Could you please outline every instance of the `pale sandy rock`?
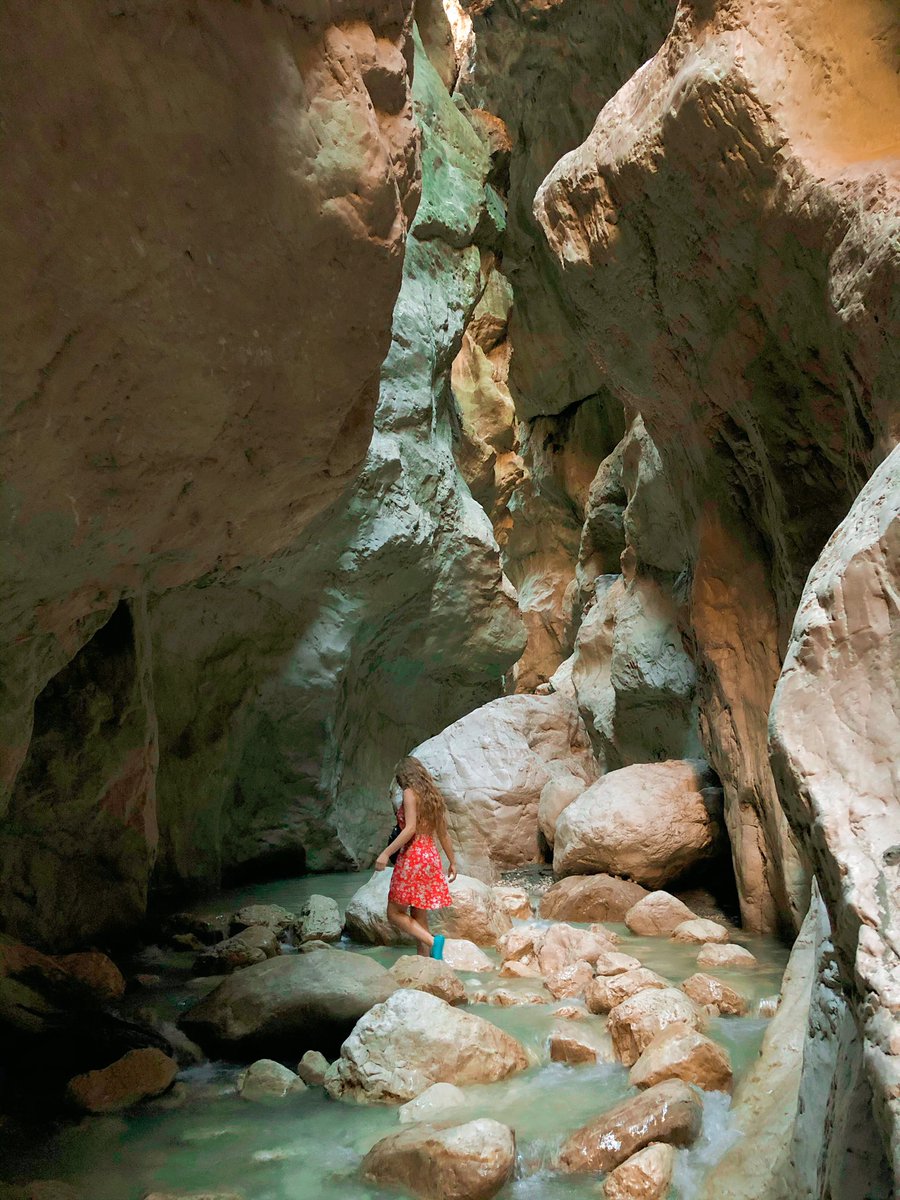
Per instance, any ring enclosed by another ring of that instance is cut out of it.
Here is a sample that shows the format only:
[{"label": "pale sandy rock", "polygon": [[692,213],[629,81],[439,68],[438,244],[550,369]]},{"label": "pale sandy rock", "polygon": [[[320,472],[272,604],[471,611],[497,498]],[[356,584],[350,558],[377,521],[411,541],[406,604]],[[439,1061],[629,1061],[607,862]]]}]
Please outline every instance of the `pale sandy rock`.
[{"label": "pale sandy rock", "polygon": [[436,1119],[443,1119],[447,1112],[464,1106],[466,1102],[466,1095],[461,1089],[450,1083],[435,1083],[418,1096],[399,1107],[398,1116],[400,1123],[421,1122],[430,1122]]},{"label": "pale sandy rock", "polygon": [[497,969],[497,964],[491,959],[475,944],[465,939],[449,938],[445,941],[443,952],[443,962],[455,971],[472,971],[476,972],[493,971]]},{"label": "pale sandy rock", "polygon": [[596,976],[614,976],[640,968],[642,964],[640,960],[633,956],[613,950],[610,950],[599,956],[594,964],[594,968]]},{"label": "pale sandy rock", "polygon": [[447,1128],[419,1125],[384,1138],[373,1147],[362,1162],[363,1178],[384,1186],[398,1187],[423,1200],[491,1200],[503,1187],[512,1174],[515,1161],[515,1136],[509,1128],[491,1119],[482,1118],[463,1125]]},{"label": "pale sandy rock", "polygon": [[482,1018],[449,1005],[426,993],[402,990],[361,1018],[341,1048],[341,1054],[326,1083],[326,1089],[335,1098],[343,1096],[368,1103],[398,1104],[413,1099],[434,1083],[447,1082],[460,1086],[497,1081],[525,1068],[529,1064],[524,1050],[516,1040]]},{"label": "pale sandy rock", "polygon": [[194,969],[198,974],[219,975],[230,973],[275,957],[280,953],[277,932],[269,925],[254,925],[206,949],[194,962]]},{"label": "pale sandy rock", "polygon": [[465,939],[483,946],[495,946],[504,933],[510,929],[512,924],[511,916],[492,888],[480,880],[459,874],[455,881],[449,885],[453,906],[435,913],[434,928],[442,931],[449,937]]},{"label": "pale sandy rock", "polygon": [[680,923],[672,932],[671,937],[674,942],[701,944],[716,943],[724,944],[728,942],[730,934],[728,929],[717,922],[703,918],[697,918]]},{"label": "pale sandy rock", "polygon": [[718,1012],[721,1016],[744,1016],[748,1010],[748,1001],[738,991],[722,981],[699,971],[683,982],[682,989],[695,1003],[706,1009]]},{"label": "pale sandy rock", "polygon": [[640,936],[666,936],[671,934],[677,926],[684,922],[696,919],[696,915],[684,903],[665,891],[656,891],[651,893],[636,904],[626,913],[625,922],[631,931]]},{"label": "pale sandy rock", "polygon": [[514,1007],[549,1004],[552,996],[546,991],[538,991],[531,989],[514,989],[507,987],[499,987],[487,994],[484,1002],[499,1007]]},{"label": "pale sandy rock", "polygon": [[651,970],[640,966],[621,973],[606,975],[598,975],[590,984],[585,994],[585,998],[588,1009],[593,1013],[602,1014],[608,1013],[625,1000],[646,989],[665,989],[671,986],[667,980]]},{"label": "pale sandy rock", "polygon": [[531,901],[527,892],[524,888],[508,886],[496,886],[492,889],[495,897],[511,918],[522,920],[529,920],[534,916]]},{"label": "pale sandy rock", "polygon": [[553,862],[556,875],[620,872],[651,888],[661,888],[720,856],[724,844],[720,806],[709,772],[704,763],[671,761],[635,764],[605,775],[565,809],[557,823]]},{"label": "pale sandy rock", "polygon": [[453,969],[445,962],[417,955],[407,955],[398,959],[390,968],[390,974],[400,988],[420,990],[436,996],[450,1004],[459,1004],[465,1001],[465,987]]},{"label": "pale sandy rock", "polygon": [[548,975],[582,960],[593,964],[603,955],[614,949],[615,944],[605,931],[580,929],[564,923],[558,923],[551,926],[544,934],[535,948],[535,954],[542,973]]},{"label": "pale sandy rock", "polygon": [[589,926],[589,932],[601,938],[614,946],[621,940],[618,934],[602,922],[592,922]]},{"label": "pale sandy rock", "polygon": [[549,780],[541,791],[538,807],[538,819],[540,830],[550,847],[554,844],[556,827],[559,817],[566,808],[585,791],[586,785],[583,777],[567,774]]},{"label": "pale sandy rock", "polygon": [[305,1053],[298,1064],[296,1073],[303,1082],[310,1086],[323,1086],[328,1069],[330,1065],[327,1058],[318,1051],[312,1050]]},{"label": "pale sandy rock", "polygon": [[750,951],[741,946],[729,943],[724,944],[708,943],[702,946],[697,959],[697,966],[708,968],[752,969],[758,966],[758,960]]},{"label": "pale sandy rock", "polygon": [[281,906],[274,904],[251,904],[243,907],[233,914],[230,920],[230,928],[232,935],[251,928],[263,928],[271,930],[275,935],[292,935],[298,927],[299,920],[298,916]]},{"label": "pale sandy rock", "polygon": [[581,1020],[588,1016],[587,1009],[578,1005],[567,1004],[558,1006],[554,1010],[554,1016],[566,1020]]},{"label": "pale sandy rock", "polygon": [[240,1077],[237,1086],[238,1093],[244,1100],[257,1102],[283,1098],[306,1090],[306,1084],[299,1076],[278,1062],[266,1058],[253,1063]]},{"label": "pale sandy rock", "polygon": [[335,1050],[361,1016],[392,994],[398,985],[386,969],[369,957],[328,948],[304,954],[277,957],[230,976],[181,1018],[181,1025],[202,1045],[230,1052],[300,1054],[309,1049]]},{"label": "pale sandy rock", "polygon": [[600,873],[592,875],[572,875],[558,881],[541,897],[540,914],[543,918],[580,922],[606,921],[619,922],[624,921],[626,912],[649,893],[635,882]]},{"label": "pale sandy rock", "polygon": [[108,1113],[127,1108],[141,1100],[161,1095],[172,1085],[178,1070],[176,1061],[155,1048],[131,1050],[110,1066],[75,1077],[69,1081],[66,1092],[68,1101],[86,1113]]},{"label": "pale sandy rock", "polygon": [[536,958],[536,950],[547,931],[547,927],[533,922],[529,922],[522,925],[516,925],[500,939],[499,950],[505,961],[533,962]]},{"label": "pale sandy rock", "polygon": [[667,1027],[650,1042],[629,1072],[629,1081],[634,1086],[645,1088],[668,1078],[678,1078],[709,1091],[731,1092],[733,1079],[730,1058],[726,1050],[695,1029],[675,1024]]},{"label": "pale sandy rock", "polygon": [[317,940],[330,943],[340,940],[343,924],[337,902],[331,897],[320,895],[312,895],[304,903],[299,912],[297,930],[299,938],[302,942]]},{"label": "pale sandy rock", "polygon": [[703,1023],[702,1011],[680,990],[669,987],[662,989],[646,989],[624,1000],[610,1012],[607,1026],[620,1061],[627,1066],[632,1066],[654,1038],[670,1025],[681,1023],[700,1030]]},{"label": "pale sandy rock", "polygon": [[88,951],[59,956],[56,961],[63,970],[89,993],[104,1002],[112,1002],[121,999],[126,989],[125,979],[118,967],[107,955],[97,951]]},{"label": "pale sandy rock", "polygon": [[541,978],[541,971],[537,966],[514,959],[508,959],[501,964],[500,973],[501,977],[520,978]]},{"label": "pale sandy rock", "polygon": [[[616,1060],[611,1038],[605,1030],[597,1030],[588,1022],[583,1020],[574,1025],[553,1031],[550,1036],[549,1047],[551,1061],[565,1063],[573,1065],[585,1063],[614,1063]],[[556,1015],[560,1015],[558,1009]]]},{"label": "pale sandy rock", "polygon": [[675,1148],[671,1145],[659,1142],[651,1144],[639,1151],[613,1170],[604,1181],[604,1200],[666,1200],[672,1178],[675,1162]]},{"label": "pale sandy rock", "polygon": [[575,1132],[564,1143],[557,1160],[559,1168],[564,1171],[577,1173],[608,1172],[640,1150],[658,1140],[678,1147],[690,1146],[699,1135],[702,1117],[702,1103],[693,1089],[680,1080],[668,1080],[648,1089],[638,1096],[625,1101]]},{"label": "pale sandy rock", "polygon": [[495,872],[540,860],[537,809],[541,792],[550,779],[561,774],[574,775],[589,783],[596,777],[597,769],[586,733],[574,703],[557,694],[542,696],[506,696],[470,713],[413,751],[430,769],[447,800],[449,827],[463,871],[491,881]]},{"label": "pale sandy rock", "polygon": [[590,963],[583,961],[578,961],[549,974],[545,977],[545,986],[554,999],[584,997],[586,991],[590,986],[593,979],[593,968]]},{"label": "pale sandy rock", "polygon": [[389,922],[386,914],[392,869],[381,872],[374,872],[368,881],[355,892],[346,906],[344,921],[345,932],[353,940],[364,943],[380,945],[400,945],[411,941]]}]

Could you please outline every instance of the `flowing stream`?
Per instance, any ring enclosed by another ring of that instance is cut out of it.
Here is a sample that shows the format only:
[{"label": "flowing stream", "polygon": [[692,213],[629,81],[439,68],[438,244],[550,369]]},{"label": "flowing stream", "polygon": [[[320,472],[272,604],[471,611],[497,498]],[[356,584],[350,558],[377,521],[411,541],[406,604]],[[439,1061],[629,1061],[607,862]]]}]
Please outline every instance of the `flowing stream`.
[{"label": "flowing stream", "polygon": [[[398,1193],[364,1183],[358,1172],[359,1161],[376,1140],[399,1127],[396,1108],[331,1102],[319,1088],[267,1104],[245,1102],[234,1093],[239,1065],[212,1062],[185,1069],[170,1094],[122,1114],[63,1123],[10,1149],[6,1165],[17,1179],[54,1178],[80,1185],[91,1200],[138,1200],[150,1191],[239,1193],[249,1200],[384,1200]],[[630,1094],[627,1069],[619,1065],[571,1066],[549,1062],[549,1032],[563,1023],[553,1014],[565,1001],[506,1007],[479,1003],[469,1008],[514,1035],[536,1056],[537,1066],[497,1084],[465,1087],[466,1105],[446,1116],[453,1124],[487,1115],[508,1124],[517,1132],[518,1175],[500,1194],[503,1200],[550,1200],[598,1196],[597,1178],[555,1175],[548,1164],[565,1135]],[[712,1019],[707,1033],[730,1051],[736,1084],[755,1059],[766,1025],[767,999],[777,995],[789,951],[776,939],[736,935],[734,939],[752,951],[760,965],[753,971],[714,971],[748,997],[751,1016]],[[332,895],[342,908],[365,878],[351,873],[308,877],[233,890],[197,908],[228,913],[248,902],[276,903],[296,912],[311,893]],[[162,981],[155,989],[130,996],[129,1004],[174,1018],[198,999],[197,984],[189,985],[195,954],[150,947],[131,965],[133,970],[156,973]],[[731,1143],[728,1095],[704,1094],[704,1127],[699,1141],[690,1150],[679,1150],[670,1200],[694,1200],[699,1181]],[[621,936],[621,949],[677,984],[696,970],[697,946],[678,945],[663,939],[633,937],[624,925],[608,924]],[[536,980],[500,979],[495,973],[460,972],[468,990],[504,988],[533,992]],[[407,950],[342,944],[345,948],[369,954],[387,966]],[[600,1027],[606,1018],[588,1017]]]}]

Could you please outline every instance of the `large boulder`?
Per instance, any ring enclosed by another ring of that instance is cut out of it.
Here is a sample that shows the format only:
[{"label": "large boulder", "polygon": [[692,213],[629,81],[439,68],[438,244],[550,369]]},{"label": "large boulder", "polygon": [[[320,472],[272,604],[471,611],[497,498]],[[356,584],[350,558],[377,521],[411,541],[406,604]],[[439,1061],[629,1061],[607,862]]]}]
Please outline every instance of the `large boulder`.
[{"label": "large boulder", "polygon": [[567,807],[586,790],[586,783],[582,777],[575,775],[565,774],[550,779],[542,789],[538,805],[538,820],[540,831],[550,848],[554,846],[556,826],[560,816]]},{"label": "large boulder", "polygon": [[732,969],[752,969],[758,966],[758,961],[754,955],[744,947],[734,944],[705,943],[701,948],[697,960],[697,965],[703,967]]},{"label": "large boulder", "polygon": [[337,902],[331,897],[315,894],[305,901],[298,915],[298,935],[301,941],[321,940],[329,943],[339,941],[342,931],[342,922]]},{"label": "large boulder", "polygon": [[645,989],[623,1001],[609,1012],[608,1027],[618,1058],[627,1066],[632,1066],[654,1038],[670,1025],[681,1023],[699,1030],[703,1020],[701,1013],[682,991],[671,987],[662,989]]},{"label": "large boulder", "polygon": [[348,938],[365,944],[388,945],[398,945],[412,942],[388,921],[386,914],[392,871],[388,869],[380,872],[374,872],[369,880],[356,891],[346,906],[344,920],[344,928]]},{"label": "large boulder", "polygon": [[515,1136],[509,1128],[493,1120],[484,1118],[451,1128],[417,1125],[384,1138],[373,1147],[363,1161],[362,1172],[366,1179],[379,1185],[398,1188],[424,1200],[491,1200],[503,1187],[512,1174],[515,1161]]},{"label": "large boulder", "polygon": [[335,1050],[363,1014],[389,997],[398,987],[386,969],[367,956],[327,949],[270,959],[232,975],[184,1015],[180,1023],[202,1045],[226,1054],[298,1056],[310,1049]]},{"label": "large boulder", "polygon": [[609,1012],[631,996],[648,989],[664,989],[670,986],[666,979],[649,969],[641,966],[625,972],[606,975],[599,975],[593,979],[585,994],[585,1000],[589,1011],[595,1014],[604,1014]]},{"label": "large boulder", "polygon": [[450,1004],[464,1003],[466,996],[465,987],[453,969],[444,962],[418,955],[405,955],[397,960],[390,969],[390,973],[399,988],[419,990],[434,995]]},{"label": "large boulder", "polygon": [[717,978],[699,971],[683,982],[682,989],[695,1003],[708,1010],[723,1016],[744,1016],[748,1010],[748,1000],[736,990]]},{"label": "large boulder", "polygon": [[564,810],[557,822],[553,861],[555,874],[562,876],[595,872],[623,874],[650,888],[661,888],[720,856],[724,848],[721,794],[704,762],[673,761],[634,764],[603,776]]},{"label": "large boulder", "polygon": [[376,1006],[360,1020],[342,1046],[340,1057],[330,1070],[325,1089],[334,1097],[345,1097],[368,1103],[399,1104],[411,1100],[436,1082],[461,1084],[495,1082],[528,1066],[527,1054],[516,1040],[482,1018],[453,1007],[434,996],[418,991],[400,990],[384,1003]]},{"label": "large boulder", "polygon": [[263,925],[249,927],[220,942],[208,947],[195,960],[194,969],[198,975],[223,975],[254,965],[276,956],[280,953],[277,934],[271,927]]},{"label": "large boulder", "polygon": [[697,918],[683,922],[676,926],[671,935],[673,941],[683,943],[702,945],[706,943],[727,943],[729,939],[729,930],[718,922],[705,918]]},{"label": "large boulder", "polygon": [[471,971],[475,972],[492,971],[496,969],[496,964],[477,946],[467,939],[447,938],[443,950],[443,962],[449,967],[456,971]]},{"label": "large boulder", "polygon": [[699,1134],[702,1117],[702,1103],[692,1088],[680,1080],[669,1080],[648,1089],[639,1096],[628,1099],[573,1133],[565,1142],[558,1157],[558,1165],[563,1171],[579,1173],[608,1172],[640,1150],[654,1142],[663,1142],[677,1146],[690,1146]]},{"label": "large boulder", "polygon": [[240,1077],[237,1088],[240,1097],[246,1101],[260,1102],[281,1099],[289,1095],[297,1094],[306,1090],[306,1083],[295,1073],[276,1061],[267,1059],[261,1059],[251,1065]]},{"label": "large boulder", "polygon": [[650,1042],[631,1069],[629,1076],[630,1084],[645,1089],[667,1078],[678,1078],[709,1091],[731,1092],[733,1080],[731,1063],[727,1051],[697,1030],[687,1026],[674,1024],[667,1027]]},{"label": "large boulder", "polygon": [[438,1118],[442,1118],[448,1112],[466,1105],[466,1095],[460,1088],[448,1083],[435,1083],[414,1099],[400,1106],[398,1110],[398,1118],[401,1124],[416,1122],[431,1122]]},{"label": "large boulder", "polygon": [[540,861],[538,806],[542,791],[551,779],[565,775],[580,778],[586,786],[596,778],[598,770],[575,700],[555,692],[549,695],[516,695],[500,698],[466,715],[414,750],[432,773],[447,800],[449,824],[461,867],[469,874],[492,882],[497,871]]},{"label": "large boulder", "polygon": [[469,940],[480,946],[495,946],[502,935],[512,927],[512,919],[507,909],[491,887],[478,879],[459,874],[449,887],[453,903],[450,908],[440,910],[435,914],[434,927],[450,937]]},{"label": "large boulder", "polygon": [[648,894],[634,905],[625,915],[625,922],[632,933],[641,936],[668,936],[682,923],[696,919],[696,916],[687,905],[666,891],[656,891]]},{"label": "large boulder", "polygon": [[108,1113],[127,1108],[143,1099],[160,1095],[170,1088],[179,1069],[176,1061],[155,1048],[145,1048],[131,1051],[107,1067],[78,1076],[70,1080],[67,1089],[67,1099],[75,1106],[87,1113]]},{"label": "large boulder", "polygon": [[547,890],[541,898],[540,917],[566,921],[583,922],[603,921],[622,922],[630,909],[648,894],[645,888],[632,881],[601,873],[594,875],[571,875],[560,880]]},{"label": "large boulder", "polygon": [[675,1151],[672,1145],[657,1141],[639,1151],[613,1170],[604,1181],[604,1200],[667,1200],[675,1162]]}]

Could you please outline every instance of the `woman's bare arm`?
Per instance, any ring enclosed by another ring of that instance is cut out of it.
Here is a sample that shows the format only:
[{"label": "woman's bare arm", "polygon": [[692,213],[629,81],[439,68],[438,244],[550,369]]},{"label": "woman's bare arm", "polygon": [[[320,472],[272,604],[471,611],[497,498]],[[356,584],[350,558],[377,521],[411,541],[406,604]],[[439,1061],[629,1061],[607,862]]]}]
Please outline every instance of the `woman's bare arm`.
[{"label": "woman's bare arm", "polygon": [[415,792],[408,788],[403,791],[403,802],[405,823],[402,831],[377,858],[375,864],[376,870],[384,870],[388,865],[391,856],[412,840],[416,836],[417,814],[417,801]]},{"label": "woman's bare arm", "polygon": [[441,845],[448,860],[448,879],[451,883],[456,879],[457,873],[454,850],[449,834],[446,819],[444,819],[441,824],[438,834]]}]

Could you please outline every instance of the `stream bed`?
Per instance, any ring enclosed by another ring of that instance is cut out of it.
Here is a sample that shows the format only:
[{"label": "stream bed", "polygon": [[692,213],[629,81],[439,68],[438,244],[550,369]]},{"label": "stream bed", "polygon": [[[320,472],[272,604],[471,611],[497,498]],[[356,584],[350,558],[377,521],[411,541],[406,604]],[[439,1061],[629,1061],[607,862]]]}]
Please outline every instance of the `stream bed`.
[{"label": "stream bed", "polygon": [[[379,1138],[399,1128],[396,1108],[331,1101],[319,1087],[269,1104],[247,1102],[234,1093],[240,1065],[212,1061],[184,1069],[170,1094],[121,1114],[69,1120],[8,1147],[3,1170],[14,1179],[59,1179],[79,1186],[90,1200],[139,1200],[150,1192],[235,1192],[250,1200],[387,1200],[397,1192],[364,1183],[357,1171],[361,1158]],[[550,1200],[599,1196],[596,1176],[560,1176],[549,1169],[552,1156],[567,1134],[631,1094],[626,1067],[607,1064],[572,1066],[549,1062],[548,1036],[564,1022],[553,1015],[566,1001],[507,1007],[478,1003],[468,1008],[518,1038],[537,1060],[533,1067],[500,1083],[465,1087],[466,1104],[445,1117],[454,1124],[487,1115],[515,1129],[518,1151],[517,1177],[500,1193],[502,1200]],[[755,1061],[789,953],[777,939],[736,934],[733,939],[751,950],[759,962],[756,970],[714,972],[748,997],[750,1016],[710,1019],[708,1035],[729,1049],[736,1083]],[[306,877],[232,890],[198,906],[198,911],[231,913],[245,903],[275,903],[297,912],[310,894],[331,895],[342,908],[367,877],[357,873]],[[156,974],[161,981],[155,988],[128,996],[128,1004],[174,1019],[202,995],[190,984],[194,954],[150,946],[129,964],[131,970]],[[670,1200],[694,1200],[701,1179],[735,1140],[730,1128],[730,1096],[704,1093],[704,1124],[700,1139],[690,1150],[679,1150]],[[697,946],[675,944],[663,938],[637,938],[622,925],[607,923],[621,938],[620,948],[677,985],[696,970]],[[500,979],[495,972],[459,972],[469,991],[503,988],[533,991],[535,980]],[[387,966],[410,949],[359,946],[343,940],[340,947],[371,955]],[[600,1026],[605,1018],[587,1017]]]}]

